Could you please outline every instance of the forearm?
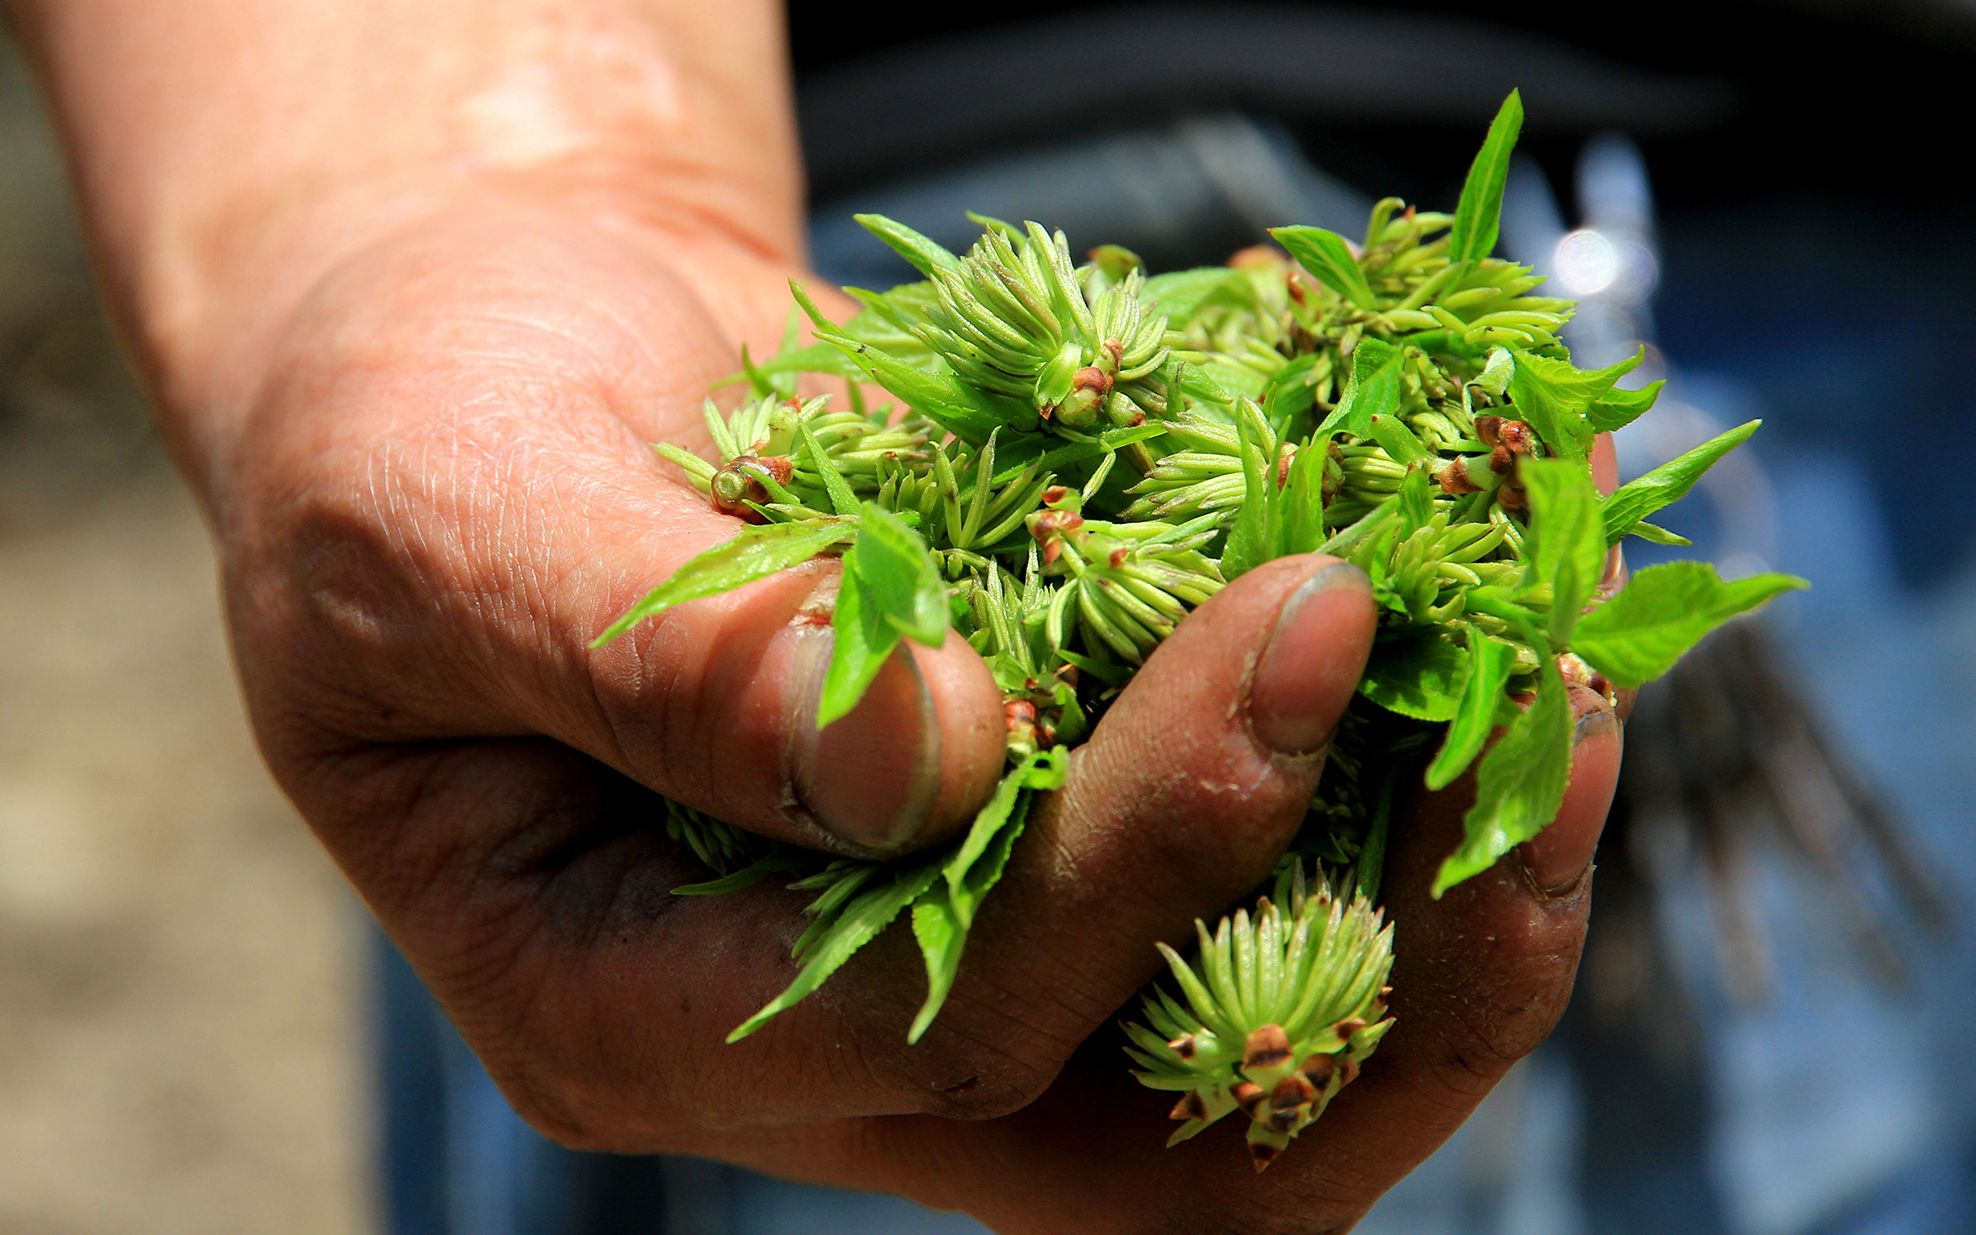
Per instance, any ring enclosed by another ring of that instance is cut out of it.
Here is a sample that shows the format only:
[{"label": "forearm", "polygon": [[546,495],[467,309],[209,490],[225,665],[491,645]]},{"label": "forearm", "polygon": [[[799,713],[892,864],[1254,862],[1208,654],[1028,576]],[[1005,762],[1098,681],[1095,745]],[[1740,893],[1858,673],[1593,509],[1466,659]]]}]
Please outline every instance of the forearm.
[{"label": "forearm", "polygon": [[3,0],[54,102],[112,309],[158,397],[168,437],[196,473],[251,395],[256,359],[307,290],[344,256],[452,203],[488,195],[549,196],[592,219],[639,227],[707,229],[785,261],[797,254],[799,192],[778,6],[770,0],[711,5],[664,0],[442,0],[296,5],[277,0]]}]

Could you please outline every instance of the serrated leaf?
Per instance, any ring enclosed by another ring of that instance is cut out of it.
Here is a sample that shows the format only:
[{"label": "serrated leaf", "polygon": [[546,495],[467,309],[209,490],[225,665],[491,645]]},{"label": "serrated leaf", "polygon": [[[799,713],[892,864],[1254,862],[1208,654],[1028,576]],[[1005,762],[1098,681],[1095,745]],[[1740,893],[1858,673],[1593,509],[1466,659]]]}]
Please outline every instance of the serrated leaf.
[{"label": "serrated leaf", "polygon": [[1466,663],[1458,700],[1441,746],[1424,775],[1427,788],[1439,791],[1458,778],[1482,751],[1494,726],[1516,658],[1513,646],[1469,628]]},{"label": "serrated leaf", "polygon": [[943,246],[904,224],[881,214],[861,213],[853,216],[857,222],[925,275],[931,276],[936,270],[948,269],[959,264],[959,259]]},{"label": "serrated leaf", "polygon": [[962,925],[970,925],[976,905],[1001,872],[999,863],[983,861],[990,855],[993,840],[1013,828],[1019,829],[1026,806],[1025,791],[1060,789],[1068,773],[1067,751],[1055,747],[1031,753],[1004,775],[988,802],[979,810],[959,848],[944,866],[944,877],[952,893]]},{"label": "serrated leaf", "polygon": [[855,526],[844,521],[811,521],[746,526],[735,538],[691,558],[661,584],[623,614],[590,644],[592,648],[602,647],[639,622],[682,603],[727,592],[801,564],[852,538]]},{"label": "serrated leaf", "polygon": [[832,619],[833,646],[818,704],[816,723],[819,730],[848,714],[857,704],[903,636],[898,626],[884,620],[882,607],[874,604],[861,578],[859,545],[844,554],[842,575]]},{"label": "serrated leaf", "polygon": [[1638,365],[1644,357],[1644,348],[1633,356],[1600,370],[1580,370],[1566,360],[1543,356],[1528,351],[1512,350],[1514,366],[1507,389],[1517,416],[1527,422],[1554,453],[1574,461],[1587,458],[1596,431],[1589,418],[1592,408],[1612,395],[1615,382]]},{"label": "serrated leaf", "polygon": [[951,990],[965,946],[966,930],[960,924],[952,904],[951,894],[945,884],[936,882],[913,904],[911,922],[915,940],[922,954],[928,987],[927,995],[908,1031],[908,1044],[916,1044],[936,1018]]},{"label": "serrated leaf", "polygon": [[1373,417],[1394,415],[1399,409],[1401,398],[1401,372],[1405,350],[1369,335],[1361,339],[1354,350],[1352,360],[1352,375],[1339,402],[1312,435],[1314,441],[1326,441],[1338,431],[1361,439],[1371,437]]},{"label": "serrated leaf", "polygon": [[1387,710],[1420,720],[1448,721],[1458,712],[1463,677],[1467,668],[1467,654],[1434,626],[1411,629],[1376,641],[1358,692]]},{"label": "serrated leaf", "polygon": [[1773,573],[1724,582],[1709,563],[1677,562],[1649,567],[1637,573],[1623,590],[1580,621],[1571,641],[1571,650],[1619,686],[1636,687],[1666,672],[1686,651],[1717,627],[1786,591],[1808,586],[1802,578]]},{"label": "serrated leaf", "polygon": [[1749,438],[1761,426],[1762,420],[1752,420],[1727,431],[1620,487],[1606,501],[1604,511],[1604,533],[1608,544],[1616,543],[1648,516],[1684,497],[1700,477],[1722,457]]},{"label": "serrated leaf", "polygon": [[1449,259],[1455,263],[1484,259],[1493,251],[1498,237],[1501,205],[1512,152],[1522,127],[1523,111],[1519,92],[1513,89],[1501,106],[1468,173],[1451,226]]},{"label": "serrated leaf", "polygon": [[1629,424],[1651,409],[1665,384],[1665,379],[1658,379],[1638,390],[1613,389],[1592,405],[1588,412],[1588,421],[1595,432],[1612,432]]},{"label": "serrated leaf", "polygon": [[774,1017],[817,989],[861,948],[878,934],[938,878],[939,866],[930,862],[898,871],[880,885],[863,889],[806,948],[801,969],[788,987],[727,1036],[730,1045],[754,1033]]},{"label": "serrated leaf", "polygon": [[1528,491],[1531,515],[1524,546],[1525,591],[1536,585],[1547,587],[1552,597],[1548,629],[1553,641],[1563,644],[1598,585],[1608,555],[1599,496],[1586,465],[1555,459],[1523,459],[1516,473]]},{"label": "serrated leaf", "polygon": [[1308,271],[1334,292],[1362,308],[1374,308],[1373,294],[1363,272],[1343,238],[1323,228],[1304,226],[1270,228],[1270,234]]},{"label": "serrated leaf", "polygon": [[1542,657],[1536,699],[1509,727],[1483,758],[1476,774],[1476,799],[1463,819],[1464,841],[1438,870],[1432,893],[1437,900],[1450,887],[1485,870],[1516,845],[1532,838],[1554,819],[1562,803],[1570,775],[1572,723],[1565,687],[1553,658]]},{"label": "serrated leaf", "polygon": [[957,850],[942,866],[943,877],[914,904],[913,929],[923,955],[929,992],[908,1033],[908,1043],[917,1042],[936,1017],[952,986],[979,903],[1001,878],[1013,845],[1023,831],[1036,792],[1060,789],[1069,771],[1066,751],[1061,747],[1032,753],[1005,774],[994,795],[981,808]]},{"label": "serrated leaf", "polygon": [[940,647],[948,629],[946,591],[924,540],[895,514],[867,502],[861,518],[855,552],[858,559],[857,569],[864,597],[882,619],[905,636],[929,647]]}]

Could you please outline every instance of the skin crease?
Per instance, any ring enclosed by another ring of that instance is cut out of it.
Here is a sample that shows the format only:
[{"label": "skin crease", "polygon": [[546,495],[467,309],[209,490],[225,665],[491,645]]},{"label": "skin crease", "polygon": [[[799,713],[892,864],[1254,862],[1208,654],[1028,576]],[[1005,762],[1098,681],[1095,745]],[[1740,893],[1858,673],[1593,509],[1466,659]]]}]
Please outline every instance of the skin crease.
[{"label": "skin crease", "polygon": [[[777,6],[491,0],[292,7],[269,0],[13,0],[7,8],[56,104],[110,303],[159,407],[160,425],[215,526],[230,633],[256,733],[275,775],[526,1120],[574,1147],[710,1155],[800,1179],[893,1190],[1021,1232],[1341,1231],[1444,1138],[1561,1014],[1582,942],[1591,855],[1619,761],[1617,722],[1585,724],[1563,817],[1536,849],[1430,901],[1432,869],[1455,842],[1466,786],[1416,800],[1400,818],[1387,883],[1398,932],[1393,1030],[1364,1074],[1265,1176],[1254,1177],[1232,1131],[1162,1153],[1166,1100],[1131,1083],[1110,1024],[1159,964],[1152,941],[1180,938],[1261,880],[1294,832],[1324,756],[1267,749],[1258,733],[1327,733],[1349,697],[1371,637],[1372,602],[1349,568],[1289,606],[1327,561],[1285,558],[1248,573],[1181,625],[1074,758],[1071,783],[1040,806],[978,928],[947,1010],[919,1047],[902,1041],[924,985],[912,941],[893,930],[808,1001],[737,1047],[720,1039],[786,982],[802,896],[767,886],[722,899],[668,895],[702,873],[654,832],[656,789],[766,834],[838,847],[930,844],[964,822],[1000,771],[999,699],[983,665],[957,640],[894,662],[860,711],[806,747],[799,739],[833,566],[818,563],[670,614],[597,653],[587,641],[658,578],[734,529],[653,462],[650,440],[704,446],[699,400],[745,341],[772,348],[799,253],[800,196]],[[925,831],[832,838],[825,825],[905,814],[930,801]],[[1297,688],[1254,681],[1287,610]]]}]

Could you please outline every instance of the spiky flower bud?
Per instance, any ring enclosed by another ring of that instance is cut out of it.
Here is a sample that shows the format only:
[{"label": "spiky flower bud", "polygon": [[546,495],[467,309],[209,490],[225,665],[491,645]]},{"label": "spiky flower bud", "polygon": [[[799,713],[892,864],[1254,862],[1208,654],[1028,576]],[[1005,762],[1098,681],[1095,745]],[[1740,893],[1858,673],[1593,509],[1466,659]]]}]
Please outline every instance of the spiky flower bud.
[{"label": "spiky flower bud", "polygon": [[1212,932],[1197,922],[1197,945],[1189,958],[1161,944],[1177,994],[1157,986],[1145,997],[1141,1020],[1125,1026],[1137,1078],[1148,1087],[1180,1093],[1171,1115],[1181,1123],[1168,1142],[1176,1145],[1237,1110],[1247,1119],[1246,1137],[1254,1167],[1260,1172],[1305,1128],[1317,1119],[1394,1022],[1385,1014],[1393,930],[1363,896],[1340,897],[1321,876],[1310,884],[1299,862],[1280,880],[1277,896],[1259,899],[1254,914],[1239,909]]}]

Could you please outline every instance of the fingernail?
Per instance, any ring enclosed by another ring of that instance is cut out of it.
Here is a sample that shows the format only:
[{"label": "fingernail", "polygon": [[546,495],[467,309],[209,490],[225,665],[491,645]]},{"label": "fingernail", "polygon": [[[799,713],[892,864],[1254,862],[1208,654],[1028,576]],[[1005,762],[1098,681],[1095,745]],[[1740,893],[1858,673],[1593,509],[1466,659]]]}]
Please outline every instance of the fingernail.
[{"label": "fingernail", "polygon": [[910,654],[897,653],[889,660],[852,711],[819,731],[815,719],[832,648],[831,632],[825,629],[803,632],[790,677],[790,725],[786,781],[797,806],[835,846],[866,856],[885,856],[912,840],[926,821],[938,791],[940,729],[931,696]]},{"label": "fingernail", "polygon": [[1593,860],[1617,782],[1622,745],[1619,718],[1597,693],[1578,685],[1570,688],[1576,720],[1574,728],[1571,777],[1555,822],[1517,849],[1528,883],[1541,900],[1568,898],[1581,888]]},{"label": "fingernail", "polygon": [[1272,751],[1301,757],[1321,750],[1329,740],[1354,689],[1376,619],[1369,580],[1359,567],[1336,561],[1319,569],[1286,599],[1256,668],[1250,691],[1250,718],[1255,737]]}]

